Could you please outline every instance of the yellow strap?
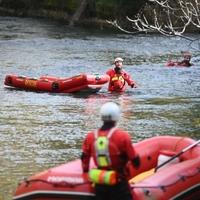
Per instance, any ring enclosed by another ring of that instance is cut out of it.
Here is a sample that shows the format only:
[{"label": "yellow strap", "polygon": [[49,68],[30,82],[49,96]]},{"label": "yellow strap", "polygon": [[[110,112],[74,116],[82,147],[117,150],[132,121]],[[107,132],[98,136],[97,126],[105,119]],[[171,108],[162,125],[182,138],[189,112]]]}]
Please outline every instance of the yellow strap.
[{"label": "yellow strap", "polygon": [[154,174],[154,172],[155,168],[153,168],[147,171],[143,172],[129,180],[129,183],[133,183],[131,184],[137,183]]}]

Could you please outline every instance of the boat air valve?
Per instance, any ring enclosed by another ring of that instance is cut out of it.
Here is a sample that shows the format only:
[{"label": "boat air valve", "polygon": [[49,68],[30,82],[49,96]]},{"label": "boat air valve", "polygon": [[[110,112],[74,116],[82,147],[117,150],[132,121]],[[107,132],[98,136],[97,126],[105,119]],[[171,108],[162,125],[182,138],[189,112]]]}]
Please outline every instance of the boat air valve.
[{"label": "boat air valve", "polygon": [[147,196],[151,196],[151,194],[150,190],[146,189],[143,190],[145,195]]},{"label": "boat air valve", "polygon": [[52,90],[56,90],[59,89],[59,84],[57,82],[53,82],[52,85]]},{"label": "boat air valve", "polygon": [[98,81],[102,79],[97,75],[95,78],[96,81]]},{"label": "boat air valve", "polygon": [[11,86],[12,82],[12,77],[11,76],[7,76],[6,79],[6,83],[10,84]]}]

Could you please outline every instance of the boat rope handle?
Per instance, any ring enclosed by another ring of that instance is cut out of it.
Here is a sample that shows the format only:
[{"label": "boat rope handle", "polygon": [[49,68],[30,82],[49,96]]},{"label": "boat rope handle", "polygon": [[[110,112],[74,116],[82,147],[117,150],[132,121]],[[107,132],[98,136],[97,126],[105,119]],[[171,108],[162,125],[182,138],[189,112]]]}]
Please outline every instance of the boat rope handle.
[{"label": "boat rope handle", "polygon": [[[167,187],[168,187],[172,186],[176,184],[180,181],[184,181],[188,178],[191,178],[199,174],[200,172],[200,167],[197,167],[193,174],[187,175],[180,175],[182,174],[177,175],[178,179],[168,184],[164,185],[151,185],[153,186],[145,185],[138,185],[130,184],[130,186],[132,189],[137,188],[147,188],[162,189],[160,190],[165,191]],[[90,181],[86,181],[82,183],[75,183],[73,184],[65,181],[56,183],[57,182],[50,182],[46,180],[40,179],[33,179],[29,180],[25,179],[25,183],[28,185],[33,182],[41,182],[46,183],[52,185],[56,187],[60,186],[67,187],[73,187],[86,184],[92,184],[92,182]]]},{"label": "boat rope handle", "polygon": [[187,151],[191,149],[200,143],[200,140],[197,141],[183,149],[178,153],[173,156],[169,159],[164,162],[155,168],[155,172],[160,168],[168,163],[181,155]]},{"label": "boat rope handle", "polygon": [[176,143],[174,146],[174,151],[176,151],[178,144],[183,141],[186,137],[181,137]]},{"label": "boat rope handle", "polygon": [[82,183],[71,183],[64,181],[56,183],[57,182],[50,182],[46,180],[42,179],[32,179],[30,180],[26,179],[24,180],[27,185],[28,185],[33,182],[42,182],[48,184],[56,186],[54,187],[59,186],[64,186],[62,187],[66,186],[73,187],[80,185],[88,184],[92,183],[90,181],[86,181]]},{"label": "boat rope handle", "polygon": [[160,190],[165,191],[167,187],[169,187],[175,185],[180,181],[184,181],[188,178],[191,178],[199,174],[200,172],[200,167],[197,167],[194,173],[189,175],[177,175],[178,177],[178,179],[168,184],[164,185],[151,185],[153,186],[145,185],[136,185],[132,184],[130,185],[132,189],[137,188],[149,188],[162,189]]}]

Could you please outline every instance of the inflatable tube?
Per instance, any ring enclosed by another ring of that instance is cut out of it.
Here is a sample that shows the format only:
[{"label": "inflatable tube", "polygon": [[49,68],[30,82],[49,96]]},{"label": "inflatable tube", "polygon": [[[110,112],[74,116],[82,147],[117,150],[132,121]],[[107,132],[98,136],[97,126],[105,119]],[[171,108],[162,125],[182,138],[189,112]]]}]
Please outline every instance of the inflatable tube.
[{"label": "inflatable tube", "polygon": [[[148,200],[152,199],[161,200],[188,200],[186,199],[194,200],[198,199],[200,192],[200,145],[197,145],[180,155],[178,162],[161,167],[158,171],[154,172],[154,168],[157,167],[159,155],[165,151],[173,152],[173,155],[179,153],[181,150],[194,143],[195,141],[190,138],[170,136],[157,136],[134,144],[135,149],[141,159],[141,165],[137,170],[132,167],[129,162],[128,169],[130,180],[130,184],[133,200]],[[30,199],[35,200],[41,199],[50,200],[61,199],[65,200],[78,199],[94,199],[94,189],[88,178],[87,174],[82,173],[81,162],[79,159],[37,174],[27,179],[19,184],[14,195],[13,200],[26,200]],[[91,164],[91,168],[95,168],[93,161]]]},{"label": "inflatable tube", "polygon": [[5,86],[27,90],[45,92],[62,93],[83,92],[83,91],[90,92],[97,92],[101,89],[103,85],[109,81],[109,76],[107,75],[94,75],[82,74],[68,78],[62,78],[51,76],[42,76],[39,78],[33,78],[24,76],[20,76],[11,74],[12,75],[7,75],[4,82]]}]

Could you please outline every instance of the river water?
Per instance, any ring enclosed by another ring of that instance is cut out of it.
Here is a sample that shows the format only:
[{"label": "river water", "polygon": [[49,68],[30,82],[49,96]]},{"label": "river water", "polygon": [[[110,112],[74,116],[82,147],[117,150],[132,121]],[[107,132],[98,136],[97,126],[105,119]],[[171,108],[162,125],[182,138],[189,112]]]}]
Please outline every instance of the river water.
[{"label": "river water", "polygon": [[[113,101],[119,104],[123,113],[119,125],[131,133],[133,143],[156,135],[173,135],[188,136],[198,140],[200,136],[200,61],[196,60],[192,68],[168,68],[164,66],[169,56],[175,59],[180,59],[181,51],[190,50],[197,57],[195,50],[191,49],[187,41],[180,38],[168,38],[155,35],[138,35],[138,36],[107,32],[103,30],[99,31],[77,28],[71,28],[64,24],[43,20],[0,17],[0,97],[1,101],[0,110],[0,200],[9,200],[21,179],[35,173],[79,157],[81,145],[86,132],[101,125],[99,118],[99,109],[102,104],[108,101]],[[10,73],[35,77],[47,74],[62,77],[68,77],[82,73],[103,74],[112,66],[113,59],[119,56],[125,58],[124,68],[140,86],[136,89],[128,88],[126,93],[119,95],[115,95],[107,93],[107,84],[98,94],[84,95],[37,93],[18,90],[5,89],[3,82],[6,74]],[[189,37],[198,38],[197,34]]]}]

